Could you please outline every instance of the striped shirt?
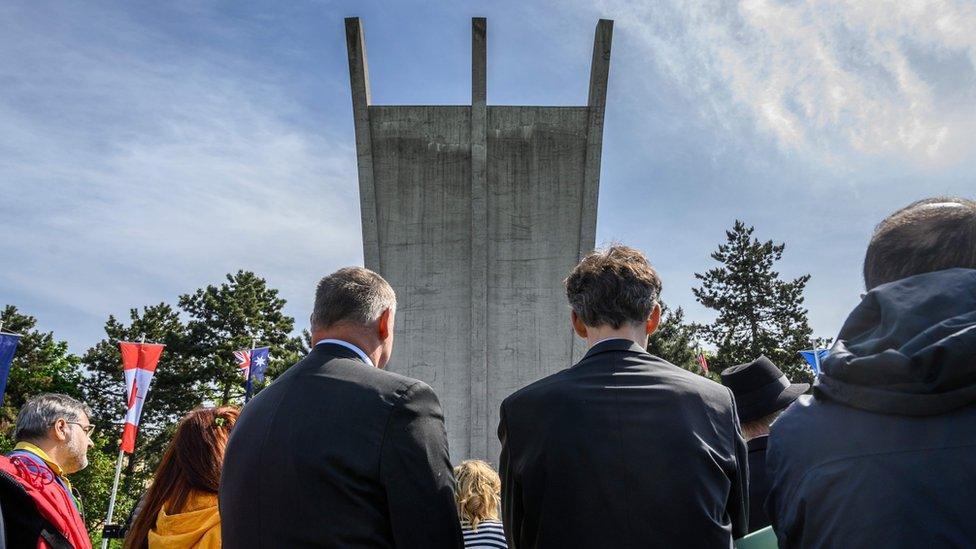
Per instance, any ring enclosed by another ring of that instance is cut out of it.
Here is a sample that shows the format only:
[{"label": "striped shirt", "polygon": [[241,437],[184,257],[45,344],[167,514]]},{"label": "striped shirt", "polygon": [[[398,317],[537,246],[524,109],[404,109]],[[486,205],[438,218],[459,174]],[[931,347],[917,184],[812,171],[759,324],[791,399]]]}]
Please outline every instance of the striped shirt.
[{"label": "striped shirt", "polygon": [[477,530],[472,529],[469,523],[466,520],[461,523],[465,549],[507,549],[507,545],[503,529],[503,523],[497,520],[486,520],[478,523]]}]

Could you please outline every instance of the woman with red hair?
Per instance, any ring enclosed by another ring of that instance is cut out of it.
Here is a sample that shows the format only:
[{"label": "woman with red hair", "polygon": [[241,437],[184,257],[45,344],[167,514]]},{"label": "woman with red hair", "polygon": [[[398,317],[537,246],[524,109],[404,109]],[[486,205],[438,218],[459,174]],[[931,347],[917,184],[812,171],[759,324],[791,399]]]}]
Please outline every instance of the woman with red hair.
[{"label": "woman with red hair", "polygon": [[217,505],[217,497],[225,446],[230,432],[240,413],[233,406],[193,410],[182,418],[155,474],[155,478],[147,494],[142,508],[126,536],[124,549],[160,549],[219,548],[221,544],[220,521]]}]

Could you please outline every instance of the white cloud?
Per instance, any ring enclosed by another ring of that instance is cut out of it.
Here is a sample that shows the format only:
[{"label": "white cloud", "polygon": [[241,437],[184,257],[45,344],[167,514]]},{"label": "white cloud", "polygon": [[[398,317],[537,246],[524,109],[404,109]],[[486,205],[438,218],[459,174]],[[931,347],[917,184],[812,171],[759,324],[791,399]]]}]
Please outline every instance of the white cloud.
[{"label": "white cloud", "polygon": [[46,29],[47,22],[24,22],[26,14],[8,10],[9,23],[0,29],[0,50],[17,53],[0,62],[0,185],[5,211],[0,221],[4,267],[0,279],[5,301],[35,299],[100,316],[158,300],[175,301],[176,294],[220,280],[221,274],[241,268],[254,269],[292,301],[310,297],[315,279],[336,266],[361,261],[357,176],[352,138],[327,131],[325,122],[301,120],[303,111],[286,94],[287,82],[259,75],[241,59],[227,59],[212,51],[183,50],[144,27],[120,17],[83,29],[99,37],[75,37],[75,29]]},{"label": "white cloud", "polygon": [[817,161],[832,163],[853,157],[898,158],[925,165],[958,162],[974,151],[970,136],[976,125],[976,19],[976,4],[966,0],[875,2],[841,0],[708,2],[675,0],[670,2],[605,1],[600,12],[616,18],[621,40],[639,49],[638,57],[649,58],[675,85],[704,105],[703,111],[720,129],[737,126],[729,121],[745,116],[758,129],[774,138],[783,150],[808,154]]}]

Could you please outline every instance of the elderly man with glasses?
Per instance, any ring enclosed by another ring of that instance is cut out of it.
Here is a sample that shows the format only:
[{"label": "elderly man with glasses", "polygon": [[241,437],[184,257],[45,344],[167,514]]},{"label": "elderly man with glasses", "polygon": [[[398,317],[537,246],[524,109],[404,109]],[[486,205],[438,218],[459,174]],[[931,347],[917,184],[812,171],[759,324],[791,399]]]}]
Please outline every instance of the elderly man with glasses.
[{"label": "elderly man with glasses", "polygon": [[[28,542],[43,538],[53,545],[45,536],[63,537],[75,547],[90,547],[90,541],[84,526],[82,505],[67,476],[83,469],[88,465],[87,451],[94,445],[91,437],[95,429],[90,420],[91,411],[87,405],[68,396],[60,394],[41,394],[30,399],[22,408],[17,417],[14,435],[16,446],[10,454],[0,459],[0,471],[4,472],[0,495],[3,499],[5,521],[24,524],[7,524],[9,532],[17,531]],[[17,502],[24,494],[33,500],[41,519],[8,509],[8,501]]]}]

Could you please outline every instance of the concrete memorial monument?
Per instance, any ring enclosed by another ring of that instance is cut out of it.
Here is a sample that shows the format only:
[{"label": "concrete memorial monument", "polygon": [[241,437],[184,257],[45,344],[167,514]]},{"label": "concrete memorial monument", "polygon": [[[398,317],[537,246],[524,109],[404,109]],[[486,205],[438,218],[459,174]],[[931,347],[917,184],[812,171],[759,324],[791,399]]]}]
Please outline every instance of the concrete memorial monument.
[{"label": "concrete memorial monument", "polygon": [[603,130],[613,21],[599,20],[595,35],[587,106],[487,106],[486,57],[486,19],[472,19],[472,97],[470,106],[385,106],[371,104],[364,32],[358,17],[345,21],[357,152],[365,266],[382,274],[397,291],[396,348],[388,369],[428,382],[438,394],[444,409],[452,459],[479,458],[497,463],[499,448],[496,433],[500,401],[518,388],[572,364],[583,350],[572,334],[562,280],[580,257],[594,247]]}]

